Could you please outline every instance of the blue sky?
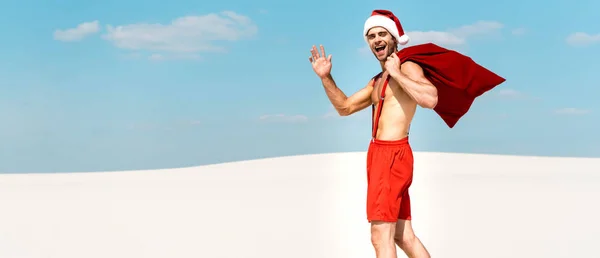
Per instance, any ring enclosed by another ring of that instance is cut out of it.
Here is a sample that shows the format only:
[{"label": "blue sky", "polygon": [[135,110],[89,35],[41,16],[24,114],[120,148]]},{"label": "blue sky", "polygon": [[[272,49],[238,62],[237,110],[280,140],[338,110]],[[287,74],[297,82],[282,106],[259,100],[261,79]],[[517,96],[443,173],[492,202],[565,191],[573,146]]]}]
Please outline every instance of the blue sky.
[{"label": "blue sky", "polygon": [[452,130],[431,110],[419,109],[411,129],[411,142],[415,151],[473,152],[524,155],[600,157],[600,104],[595,102],[600,94],[600,85],[593,72],[600,70],[600,27],[594,10],[600,10],[600,2],[580,1],[576,4],[556,0],[539,3],[523,1],[494,2],[458,1],[298,1],[156,1],[76,1],[48,2],[4,0],[0,15],[3,46],[0,50],[0,141],[0,173],[95,171],[181,167],[256,158],[325,152],[366,151],[370,134],[370,110],[345,118],[331,116],[332,108],[308,61],[310,46],[321,43],[333,57],[333,75],[341,89],[349,95],[362,87],[381,69],[374,57],[364,51],[365,43],[361,35],[363,23],[373,9],[389,9],[397,14],[413,43],[432,42],[462,52],[508,80],[477,100],[470,111]]}]

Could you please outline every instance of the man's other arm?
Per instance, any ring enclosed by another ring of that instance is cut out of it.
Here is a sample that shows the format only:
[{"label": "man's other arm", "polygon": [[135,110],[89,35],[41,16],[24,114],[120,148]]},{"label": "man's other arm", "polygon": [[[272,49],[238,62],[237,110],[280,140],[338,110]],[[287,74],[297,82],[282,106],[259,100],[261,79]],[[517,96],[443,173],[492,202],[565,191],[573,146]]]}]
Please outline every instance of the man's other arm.
[{"label": "man's other arm", "polygon": [[348,97],[338,88],[334,80],[331,75],[330,75],[322,79],[323,86],[328,97],[330,101],[340,116],[348,116],[365,108],[372,104],[371,95],[373,88],[373,79],[362,89],[352,95]]},{"label": "man's other arm", "polygon": [[418,64],[408,61],[401,65],[400,69],[390,72],[390,75],[411,98],[416,101],[418,105],[424,108],[433,109],[437,104],[438,100],[437,89],[424,75],[422,68]]}]

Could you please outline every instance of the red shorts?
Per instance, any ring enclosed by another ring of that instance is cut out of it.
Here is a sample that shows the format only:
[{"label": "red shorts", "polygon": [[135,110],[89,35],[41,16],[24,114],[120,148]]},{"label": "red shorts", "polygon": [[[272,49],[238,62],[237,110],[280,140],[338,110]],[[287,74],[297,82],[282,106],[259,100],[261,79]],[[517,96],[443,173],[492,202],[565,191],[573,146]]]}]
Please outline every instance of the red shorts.
[{"label": "red shorts", "polygon": [[399,219],[406,220],[411,220],[411,210],[410,199],[408,190],[412,182],[413,174],[413,154],[407,137],[400,140],[392,141],[373,140],[370,144],[367,155],[367,178],[368,183],[366,212],[368,221],[374,221],[395,222]]}]

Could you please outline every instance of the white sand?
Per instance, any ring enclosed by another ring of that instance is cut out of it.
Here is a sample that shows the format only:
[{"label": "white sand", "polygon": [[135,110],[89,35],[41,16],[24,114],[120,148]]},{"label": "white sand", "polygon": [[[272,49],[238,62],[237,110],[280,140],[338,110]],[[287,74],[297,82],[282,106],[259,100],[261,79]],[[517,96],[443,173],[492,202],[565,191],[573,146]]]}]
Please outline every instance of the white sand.
[{"label": "white sand", "polygon": [[[288,157],[170,170],[92,173],[0,175],[0,258],[152,258],[157,257],[180,258],[188,257],[201,258],[357,258],[374,257],[365,216],[365,152]],[[430,153],[415,153],[416,173],[411,193],[415,229],[434,257],[447,258],[539,257],[543,258],[566,257],[600,257],[600,251],[594,246],[600,238],[600,159],[550,158]]]}]

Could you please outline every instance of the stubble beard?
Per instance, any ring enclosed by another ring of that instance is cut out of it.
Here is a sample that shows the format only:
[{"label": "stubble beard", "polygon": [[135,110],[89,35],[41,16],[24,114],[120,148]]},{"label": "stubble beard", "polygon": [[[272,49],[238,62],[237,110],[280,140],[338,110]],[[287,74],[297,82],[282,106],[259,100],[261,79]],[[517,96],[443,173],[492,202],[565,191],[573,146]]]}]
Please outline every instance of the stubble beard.
[{"label": "stubble beard", "polygon": [[386,50],[387,52],[383,57],[382,56],[380,60],[379,58],[374,52],[375,57],[381,62],[385,62],[389,56],[390,56],[396,52],[397,52],[397,47],[392,47],[394,48],[389,47],[389,44]]}]

